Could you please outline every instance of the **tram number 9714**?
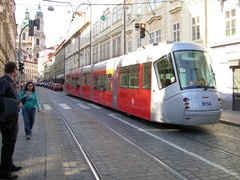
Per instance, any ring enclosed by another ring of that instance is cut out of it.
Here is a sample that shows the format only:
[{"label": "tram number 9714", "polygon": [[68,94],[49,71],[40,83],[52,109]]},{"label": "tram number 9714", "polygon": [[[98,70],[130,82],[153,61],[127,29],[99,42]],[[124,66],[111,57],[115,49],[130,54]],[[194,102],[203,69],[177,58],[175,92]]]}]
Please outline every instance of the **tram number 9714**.
[{"label": "tram number 9714", "polygon": [[211,102],[202,102],[202,106],[206,107],[211,106],[212,106]]}]

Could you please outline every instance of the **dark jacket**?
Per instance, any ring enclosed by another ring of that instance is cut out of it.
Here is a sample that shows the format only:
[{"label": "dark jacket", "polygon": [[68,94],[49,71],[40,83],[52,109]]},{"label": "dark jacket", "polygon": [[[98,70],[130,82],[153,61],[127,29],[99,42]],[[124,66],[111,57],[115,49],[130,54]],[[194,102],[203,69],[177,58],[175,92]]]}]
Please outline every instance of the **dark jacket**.
[{"label": "dark jacket", "polygon": [[17,104],[19,103],[18,96],[18,95],[13,85],[13,80],[6,74],[0,78],[0,120],[6,120],[6,122],[0,124],[0,128],[2,126],[4,126],[10,129],[13,124],[13,123],[17,122],[18,117],[18,113]]}]

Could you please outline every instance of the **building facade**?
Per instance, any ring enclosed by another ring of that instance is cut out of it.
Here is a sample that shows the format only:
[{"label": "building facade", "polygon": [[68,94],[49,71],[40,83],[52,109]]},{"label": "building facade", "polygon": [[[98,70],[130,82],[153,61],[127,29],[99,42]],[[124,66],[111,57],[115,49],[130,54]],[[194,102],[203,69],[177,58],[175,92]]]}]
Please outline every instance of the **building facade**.
[{"label": "building facade", "polygon": [[12,61],[16,61],[17,56],[16,55],[16,45],[17,29],[15,17],[15,4],[14,0],[0,0],[0,75],[1,77],[4,73],[4,67],[7,62]]}]

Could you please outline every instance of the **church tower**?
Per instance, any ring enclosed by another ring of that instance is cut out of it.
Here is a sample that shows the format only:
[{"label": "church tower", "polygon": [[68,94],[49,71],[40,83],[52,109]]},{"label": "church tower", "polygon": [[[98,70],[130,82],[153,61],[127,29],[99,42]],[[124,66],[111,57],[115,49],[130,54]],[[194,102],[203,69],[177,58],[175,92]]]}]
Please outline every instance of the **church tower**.
[{"label": "church tower", "polygon": [[44,49],[45,47],[45,43],[44,26],[43,13],[42,13],[40,4],[39,3],[37,11],[35,15],[35,18],[33,19],[39,19],[40,25],[36,27],[34,27],[35,29],[34,34],[34,38],[32,43],[33,49],[33,56],[37,58],[39,57],[39,55],[40,51]]},{"label": "church tower", "polygon": [[[30,16],[28,9],[26,9],[25,15],[18,29],[19,34],[21,33],[21,38],[19,35],[20,40],[19,41],[19,38],[17,43],[21,53],[21,60],[24,64],[24,74],[22,75],[22,79],[23,81],[27,81],[31,80],[38,79],[39,76],[38,71],[38,59],[40,51],[44,49],[45,47],[45,42],[44,27],[43,13],[42,13],[40,4],[39,3],[34,19],[31,19]],[[39,19],[39,25],[34,27],[34,36],[29,36],[29,20]]]},{"label": "church tower", "polygon": [[28,9],[26,9],[24,19],[22,21],[20,26],[18,26],[19,35],[22,30],[21,38],[20,41],[19,40],[21,46],[21,50],[25,50],[25,51],[27,50],[31,55],[32,51],[32,37],[28,35],[29,27],[28,28],[30,17],[30,15]]}]

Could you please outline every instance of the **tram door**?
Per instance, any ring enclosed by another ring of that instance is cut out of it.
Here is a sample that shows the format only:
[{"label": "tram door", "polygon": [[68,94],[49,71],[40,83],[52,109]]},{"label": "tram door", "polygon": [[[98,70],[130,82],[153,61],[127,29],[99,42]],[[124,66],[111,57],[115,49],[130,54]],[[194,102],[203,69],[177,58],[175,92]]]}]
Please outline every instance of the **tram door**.
[{"label": "tram door", "polygon": [[234,68],[233,71],[233,80],[234,78],[233,84],[234,82],[233,87],[233,110],[240,111],[240,68]]}]

